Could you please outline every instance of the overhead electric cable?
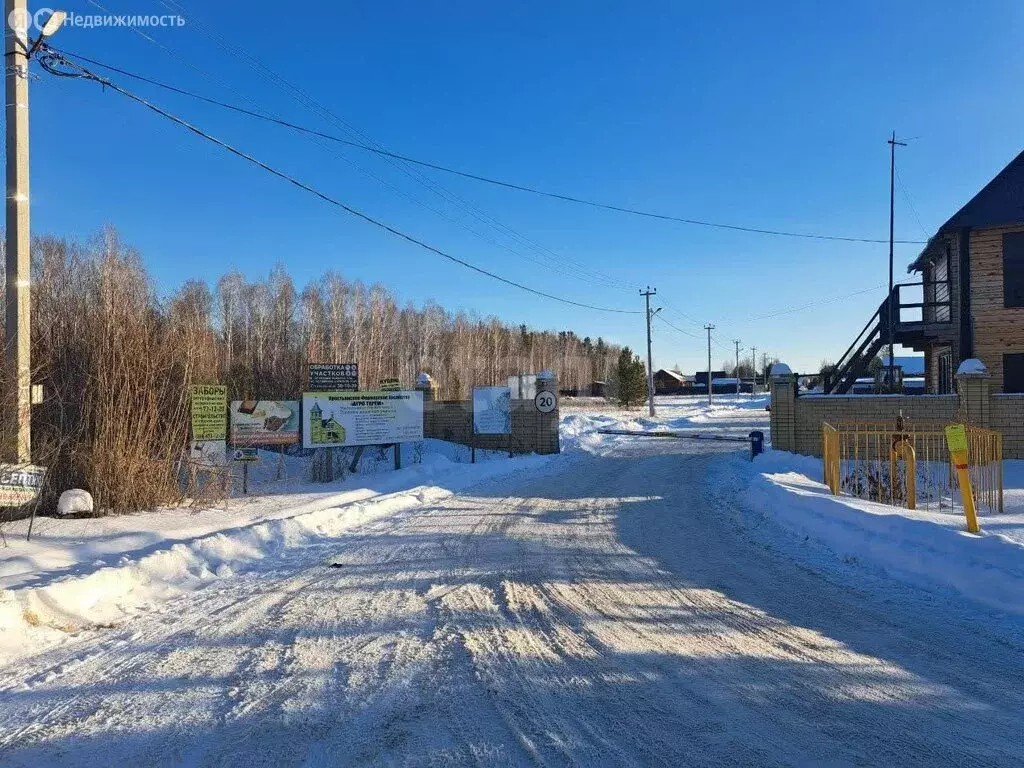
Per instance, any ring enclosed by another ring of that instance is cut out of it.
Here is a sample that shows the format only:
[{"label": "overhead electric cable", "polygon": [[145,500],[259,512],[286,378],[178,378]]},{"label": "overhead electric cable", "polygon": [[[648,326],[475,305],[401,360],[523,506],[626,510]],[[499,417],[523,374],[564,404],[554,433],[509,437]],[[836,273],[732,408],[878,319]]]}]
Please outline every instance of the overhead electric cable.
[{"label": "overhead electric cable", "polygon": [[[39,61],[45,70],[56,76],[67,77],[80,77],[94,81],[134,101],[202,138],[338,208],[396,236],[448,260],[503,283],[542,297],[570,305],[592,310],[625,314],[641,314],[639,310],[629,310],[601,307],[571,300],[535,289],[504,277],[452,255],[354,208],[282,171],[223,141],[137,95],[121,87],[110,80],[94,73],[55,50],[42,43]],[[78,70],[78,74],[57,69],[58,64]]]},{"label": "overhead electric cable", "polygon": [[[257,110],[253,110],[206,96],[65,50],[75,58],[117,73],[175,93],[293,130],[392,159],[504,188],[630,215],[705,227],[772,236],[847,242],[882,244],[889,241],[883,238],[870,238],[791,231],[717,222],[643,210],[555,192],[456,169],[451,167],[390,151],[382,147],[341,137],[291,122]],[[924,244],[925,240],[898,239],[893,242],[903,244]],[[459,198],[464,205],[472,204]],[[490,220],[503,227],[497,220]],[[447,195],[453,195],[445,189]]]}]

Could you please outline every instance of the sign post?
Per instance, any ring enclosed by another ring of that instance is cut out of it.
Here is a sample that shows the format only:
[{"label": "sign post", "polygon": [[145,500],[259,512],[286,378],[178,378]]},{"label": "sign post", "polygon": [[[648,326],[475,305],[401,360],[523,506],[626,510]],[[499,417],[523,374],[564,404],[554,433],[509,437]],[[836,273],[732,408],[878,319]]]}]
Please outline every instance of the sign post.
[{"label": "sign post", "polygon": [[945,433],[953,464],[957,473],[968,531],[976,534],[980,532],[976,511],[973,490],[969,473],[969,465],[968,461],[969,447],[966,429],[963,424],[945,426]]}]

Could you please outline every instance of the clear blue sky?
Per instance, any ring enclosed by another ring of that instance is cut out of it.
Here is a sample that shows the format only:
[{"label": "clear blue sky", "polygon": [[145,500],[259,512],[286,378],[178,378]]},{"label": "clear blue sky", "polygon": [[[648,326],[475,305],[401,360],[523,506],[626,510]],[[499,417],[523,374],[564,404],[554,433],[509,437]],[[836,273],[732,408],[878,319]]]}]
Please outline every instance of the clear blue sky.
[{"label": "clear blue sky", "polygon": [[[928,235],[1021,149],[1024,7],[1018,2],[727,3],[483,2],[472,0],[302,3],[179,0],[187,10],[185,27],[146,31],[175,55],[125,29],[64,28],[53,44],[231,102],[248,96],[264,110],[337,134],[343,130],[201,33],[203,24],[306,90],[344,120],[392,150],[470,171],[575,195],[683,216],[763,227],[882,238],[888,234],[888,131],[914,139],[899,154],[899,171]],[[338,211],[92,83],[52,78],[40,71],[32,85],[33,225],[35,231],[85,237],[110,223],[142,251],[163,292],[193,277],[213,279],[232,267],[258,278],[280,259],[300,285],[327,269],[391,287],[404,301],[436,300],[445,306],[643,347],[643,317],[575,309],[522,293],[446,262]],[[662,303],[718,326],[714,364],[730,356],[733,337],[808,370],[841,354],[885,294],[882,289],[763,321],[753,316],[881,285],[887,280],[887,246],[775,238],[632,218],[426,172],[433,180],[537,244],[624,282],[656,286]],[[629,309],[643,306],[635,292],[584,283],[493,244],[495,240],[550,265],[555,258],[531,252],[362,150],[331,146],[142,85],[122,82],[198,125],[366,212],[501,275],[579,301]],[[667,318],[694,338],[657,325],[655,366],[703,367],[705,354],[700,325],[665,309]],[[98,0],[114,13],[169,13],[160,0]],[[898,189],[897,237],[924,239],[925,235]],[[905,244],[897,249],[898,278],[920,247]],[[72,0],[67,9],[83,14],[100,12],[86,0]]]}]

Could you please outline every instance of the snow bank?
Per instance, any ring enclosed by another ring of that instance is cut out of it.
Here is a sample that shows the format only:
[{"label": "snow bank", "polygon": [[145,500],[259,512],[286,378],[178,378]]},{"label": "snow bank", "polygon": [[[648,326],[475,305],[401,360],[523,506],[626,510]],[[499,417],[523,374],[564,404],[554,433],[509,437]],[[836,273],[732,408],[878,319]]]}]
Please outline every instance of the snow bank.
[{"label": "snow bank", "polygon": [[847,562],[863,562],[905,582],[931,587],[951,588],[975,601],[1006,612],[1024,615],[1024,492],[1019,486],[1024,479],[1024,462],[1007,462],[1006,513],[983,516],[981,535],[968,534],[961,514],[911,511],[842,496],[833,497],[820,481],[823,466],[820,460],[772,450],[746,466],[747,484],[741,495],[751,515],[772,522],[791,534],[818,542]]},{"label": "snow bank", "polygon": [[[248,519],[216,511],[197,514],[161,512],[101,520],[50,520],[49,536],[29,542],[11,540],[9,547],[0,551],[0,562],[9,570],[8,579],[18,586],[0,591],[0,666],[27,652],[60,642],[70,632],[121,623],[135,612],[232,575],[264,567],[287,550],[329,541],[356,526],[443,499],[488,478],[549,463],[553,457],[530,456],[473,464],[457,464],[433,451],[423,456],[423,463],[394,473],[379,482],[377,487],[406,486],[387,494],[363,488],[340,493],[317,488],[301,502],[284,509],[265,509],[271,499],[253,500],[269,519]],[[88,535],[89,524],[122,525],[125,535],[110,537],[95,529]],[[68,527],[85,532],[71,545],[59,545]],[[78,565],[70,575],[64,575],[68,559],[77,559]],[[128,526],[149,527],[148,531],[128,533]],[[203,529],[219,524],[222,530],[210,532]],[[32,573],[25,573],[25,561],[32,563]],[[432,476],[433,484],[421,483]],[[96,561],[97,550],[105,556]]]}]

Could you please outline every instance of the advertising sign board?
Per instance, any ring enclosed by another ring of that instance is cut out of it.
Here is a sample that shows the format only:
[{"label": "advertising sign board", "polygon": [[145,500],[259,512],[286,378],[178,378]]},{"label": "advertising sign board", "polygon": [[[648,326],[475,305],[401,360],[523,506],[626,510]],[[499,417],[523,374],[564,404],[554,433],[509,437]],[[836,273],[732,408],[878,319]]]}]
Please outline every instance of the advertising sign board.
[{"label": "advertising sign board", "polygon": [[193,385],[191,389],[191,414],[192,436],[193,441],[225,440],[227,436],[227,387],[220,385]]},{"label": "advertising sign board", "polygon": [[473,429],[475,434],[511,434],[511,389],[507,387],[475,387],[472,394],[473,416]]},{"label": "advertising sign board", "polygon": [[232,401],[230,407],[230,441],[233,446],[260,446],[297,444],[300,439],[300,401],[248,400],[250,401]]},{"label": "advertising sign board", "polygon": [[359,374],[358,363],[309,363],[308,368],[309,391],[320,392],[356,391],[359,387]]},{"label": "advertising sign board", "polygon": [[37,497],[45,479],[46,468],[32,465],[20,465],[0,464],[0,506],[19,506],[32,501]]},{"label": "advertising sign board", "polygon": [[369,392],[307,392],[302,395],[303,445],[307,448],[336,447],[398,443],[423,439],[423,393],[419,391]]}]

